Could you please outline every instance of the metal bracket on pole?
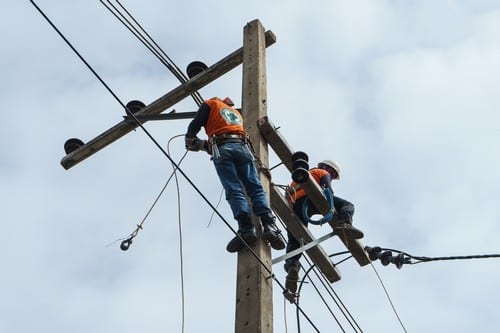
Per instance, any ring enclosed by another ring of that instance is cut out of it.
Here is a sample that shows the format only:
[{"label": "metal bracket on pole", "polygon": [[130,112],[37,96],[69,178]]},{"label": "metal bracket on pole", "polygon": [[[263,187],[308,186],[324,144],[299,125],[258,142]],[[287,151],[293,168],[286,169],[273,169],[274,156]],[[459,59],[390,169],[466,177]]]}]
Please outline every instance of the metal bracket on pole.
[{"label": "metal bracket on pole", "polygon": [[272,260],[273,265],[287,259],[305,251],[332,237],[336,235],[335,231],[325,235],[315,240],[304,245],[297,249],[287,253],[287,254],[283,255]]}]

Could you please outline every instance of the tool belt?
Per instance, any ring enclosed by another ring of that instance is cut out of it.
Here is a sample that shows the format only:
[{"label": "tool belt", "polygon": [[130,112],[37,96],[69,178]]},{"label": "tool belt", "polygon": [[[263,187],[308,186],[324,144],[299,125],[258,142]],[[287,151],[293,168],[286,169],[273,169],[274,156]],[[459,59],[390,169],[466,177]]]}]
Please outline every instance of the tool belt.
[{"label": "tool belt", "polygon": [[209,144],[224,145],[222,144],[233,142],[248,143],[248,136],[243,134],[239,134],[223,133],[225,134],[216,135],[212,135],[209,140]]}]

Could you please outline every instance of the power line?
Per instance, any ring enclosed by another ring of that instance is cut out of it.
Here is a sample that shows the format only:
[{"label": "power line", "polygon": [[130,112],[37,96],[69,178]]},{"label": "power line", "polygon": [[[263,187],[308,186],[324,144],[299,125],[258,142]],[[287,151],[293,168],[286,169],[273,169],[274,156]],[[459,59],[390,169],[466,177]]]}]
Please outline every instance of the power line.
[{"label": "power line", "polygon": [[[342,314],[354,331],[364,332],[340,298],[335,292],[332,287],[329,283],[324,281],[326,279],[318,273],[316,269],[316,265],[311,264],[307,257],[305,258],[309,265],[309,268],[304,272],[306,272],[300,284],[299,289],[299,295],[306,278],[307,278],[314,288],[328,310],[334,319],[343,333],[345,330],[340,322],[333,312],[323,296],[309,275],[312,270],[318,279],[320,280],[323,286]],[[351,252],[348,251],[344,251],[329,255],[332,257],[346,254]],[[297,312],[297,322],[299,333],[300,331],[300,320]],[[337,263],[338,264],[353,257],[350,256]],[[326,287],[329,286],[330,288]]]},{"label": "power line", "polygon": [[[438,261],[461,260],[484,259],[496,258],[500,258],[500,254],[465,255],[457,256],[443,256],[437,257],[415,256],[407,253],[403,251],[394,249],[384,248],[377,246],[374,247],[366,246],[365,249],[369,256],[371,261],[379,259],[384,266],[391,264],[395,264],[398,269],[402,268],[403,264],[416,264],[425,262]],[[393,257],[393,252],[399,254]]]},{"label": "power line", "polygon": [[[110,0],[105,1],[109,4],[105,4],[104,0],[100,0],[104,7],[126,28],[167,68],[181,83],[185,83],[188,79],[186,76],[156,42],[151,36],[126,8],[117,0],[116,1],[121,9],[121,10],[112,4]],[[197,90],[191,95],[197,105],[199,106],[203,103],[203,99]]]}]

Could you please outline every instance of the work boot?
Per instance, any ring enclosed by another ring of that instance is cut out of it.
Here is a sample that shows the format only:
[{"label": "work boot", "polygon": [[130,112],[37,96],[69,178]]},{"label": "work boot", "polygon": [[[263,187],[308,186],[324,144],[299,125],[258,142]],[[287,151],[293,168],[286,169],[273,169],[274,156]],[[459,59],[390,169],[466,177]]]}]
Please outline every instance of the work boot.
[{"label": "work boot", "polygon": [[263,240],[269,242],[272,248],[277,250],[281,250],[285,248],[285,243],[280,235],[281,232],[275,223],[275,217],[270,213],[267,214],[260,217],[263,227],[263,232],[262,236]]},{"label": "work boot", "polygon": [[287,273],[285,284],[285,288],[292,293],[295,294],[297,290],[297,285],[299,278],[300,263],[298,261],[294,261],[289,265],[287,267]]},{"label": "work boot", "polygon": [[237,232],[239,236],[235,236],[227,245],[226,250],[231,253],[237,252],[244,248],[245,246],[244,242],[240,239],[242,238],[248,245],[252,247],[255,245],[257,238],[256,230],[250,215],[242,215],[237,217],[238,224],[239,228],[238,232]]},{"label": "work boot", "polygon": [[346,216],[348,217],[340,218],[334,225],[334,230],[339,237],[345,237],[349,239],[360,239],[364,237],[364,233],[359,229],[355,228],[357,227],[352,226],[352,217],[350,216]]}]

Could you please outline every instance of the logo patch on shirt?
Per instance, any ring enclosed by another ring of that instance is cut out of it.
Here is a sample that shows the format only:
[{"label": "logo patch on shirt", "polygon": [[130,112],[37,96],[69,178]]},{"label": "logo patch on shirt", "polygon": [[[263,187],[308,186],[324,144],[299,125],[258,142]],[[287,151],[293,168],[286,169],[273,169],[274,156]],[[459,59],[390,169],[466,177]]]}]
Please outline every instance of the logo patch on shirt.
[{"label": "logo patch on shirt", "polygon": [[242,120],[239,115],[232,110],[227,108],[222,108],[220,112],[222,117],[228,125],[240,125],[242,124]]}]

